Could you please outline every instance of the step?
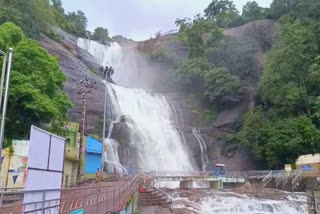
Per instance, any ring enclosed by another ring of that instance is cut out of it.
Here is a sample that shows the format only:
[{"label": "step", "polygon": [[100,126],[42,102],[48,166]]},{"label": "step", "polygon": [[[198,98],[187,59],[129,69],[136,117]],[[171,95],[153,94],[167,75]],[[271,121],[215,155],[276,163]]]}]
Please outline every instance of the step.
[{"label": "step", "polygon": [[143,196],[147,196],[154,195],[154,196],[167,195],[161,192],[140,192],[139,194]]},{"label": "step", "polygon": [[142,203],[144,202],[139,203],[141,207],[142,206],[169,206],[173,203],[171,201],[168,201],[164,202],[146,202]]},{"label": "step", "polygon": [[139,199],[140,202],[157,201],[171,201],[167,198],[148,198],[144,199]]},{"label": "step", "polygon": [[139,199],[142,200],[152,200],[150,199],[155,200],[168,199],[168,197],[166,196],[159,196],[153,197],[155,196],[145,197],[141,197],[140,195]]}]

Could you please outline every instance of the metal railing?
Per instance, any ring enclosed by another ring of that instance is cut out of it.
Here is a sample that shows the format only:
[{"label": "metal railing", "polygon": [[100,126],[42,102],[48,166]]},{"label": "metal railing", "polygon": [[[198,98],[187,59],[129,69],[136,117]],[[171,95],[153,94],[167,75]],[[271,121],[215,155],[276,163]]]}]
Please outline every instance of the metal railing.
[{"label": "metal railing", "polygon": [[162,193],[167,196],[169,200],[172,200],[172,197],[164,190],[166,187],[166,185],[164,183],[145,173],[142,173],[143,179],[143,184],[150,187],[154,188]]},{"label": "metal railing", "polygon": [[[223,175],[220,176],[222,177],[239,178],[254,178],[252,177],[260,178],[264,178],[267,176],[273,178],[278,178],[280,175],[293,176],[297,175],[300,171],[301,170],[284,171],[286,170],[258,170],[254,171],[225,171]],[[156,178],[159,177],[210,177],[214,176],[215,172],[213,171],[150,171],[152,172],[147,172],[145,173],[149,175]],[[320,175],[319,171],[312,171],[310,172],[303,172],[303,174],[315,175],[316,174]]]},{"label": "metal railing", "polygon": [[[0,214],[36,214],[40,213],[61,214],[69,214],[72,210],[84,209],[86,213],[97,213],[116,212],[122,210],[127,204],[133,195],[138,189],[141,176],[136,174],[125,177],[116,182],[88,184],[88,186],[74,188],[54,189],[31,191],[4,191],[0,192],[0,198],[3,202],[0,206]],[[33,194],[38,196],[41,195],[41,199],[30,203],[24,203],[23,200],[26,194]],[[61,191],[61,198],[50,198],[51,193],[56,193]]]}]

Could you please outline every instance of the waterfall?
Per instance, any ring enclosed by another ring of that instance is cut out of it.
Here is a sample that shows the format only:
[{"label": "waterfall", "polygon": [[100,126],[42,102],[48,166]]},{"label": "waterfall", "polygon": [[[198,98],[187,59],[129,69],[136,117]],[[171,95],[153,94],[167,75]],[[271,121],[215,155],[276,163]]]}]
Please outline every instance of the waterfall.
[{"label": "waterfall", "polygon": [[[131,149],[138,154],[135,154],[137,167],[147,171],[153,170],[160,171],[168,170],[173,171],[181,170],[179,171],[192,170],[193,168],[181,136],[171,121],[172,110],[165,97],[160,94],[153,94],[141,89],[134,89],[108,83],[107,86],[109,99],[108,108],[111,108],[114,116],[113,121],[109,127],[108,137],[103,141],[107,149],[105,160],[109,171],[117,170],[121,170],[121,166],[118,152],[120,147],[126,147]],[[118,43],[113,43],[109,46],[105,46],[89,40],[79,39],[78,46],[86,50],[93,55],[102,66],[110,65],[116,69],[114,82],[136,81],[130,78],[130,67],[135,71],[134,62],[129,60],[131,64],[127,64],[128,60],[125,60],[123,56],[125,52]],[[117,141],[114,136],[117,128],[122,125],[127,129],[125,140]]]},{"label": "waterfall", "polygon": [[140,89],[131,89],[111,84],[108,84],[109,95],[111,98],[112,105],[120,115],[124,115],[134,122],[131,130],[134,134],[139,136],[138,140],[132,136],[129,143],[138,148],[140,158],[139,165],[143,170],[151,170],[162,171],[167,170],[171,171],[182,170],[192,170],[192,166],[182,139],[173,124],[170,117],[171,111],[170,107],[165,97],[160,94],[152,94]]},{"label": "waterfall", "polygon": [[202,169],[204,171],[206,171],[206,167],[209,160],[208,161],[207,151],[207,147],[206,143],[203,139],[201,135],[199,130],[195,128],[194,129],[193,127],[192,132],[194,136],[197,140],[198,141],[201,153]]}]

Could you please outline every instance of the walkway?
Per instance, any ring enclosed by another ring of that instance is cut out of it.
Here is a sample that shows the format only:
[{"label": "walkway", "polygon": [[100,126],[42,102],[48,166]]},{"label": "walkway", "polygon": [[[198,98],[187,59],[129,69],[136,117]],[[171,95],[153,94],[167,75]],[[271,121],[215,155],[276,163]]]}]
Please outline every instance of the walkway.
[{"label": "walkway", "polygon": [[245,183],[246,181],[246,177],[240,175],[236,176],[228,176],[227,172],[225,175],[221,176],[214,176],[213,173],[207,172],[185,172],[179,171],[175,172],[169,171],[160,171],[156,172],[152,172],[146,173],[149,175],[160,181],[196,181],[194,182],[207,181],[209,182],[214,181],[221,181],[225,183]]},{"label": "walkway", "polygon": [[[38,202],[31,204],[23,204],[23,199],[24,191],[6,192],[0,193],[0,197],[6,202],[1,206],[0,204],[0,214],[21,214],[24,207],[30,206],[33,207],[31,212],[23,212],[26,213],[40,213],[43,209],[46,213],[59,214],[69,214],[72,210],[85,209],[85,213],[96,214],[105,213],[109,211],[117,212],[123,209],[136,191],[138,190],[140,178],[140,175],[131,175],[117,182],[108,182],[82,187],[61,189],[62,195],[61,206],[56,206],[60,202],[57,200],[39,200]],[[39,194],[41,196],[44,192],[48,197],[51,192],[58,190],[42,190],[40,191],[34,191],[35,194]],[[13,200],[10,202],[10,197]]]}]

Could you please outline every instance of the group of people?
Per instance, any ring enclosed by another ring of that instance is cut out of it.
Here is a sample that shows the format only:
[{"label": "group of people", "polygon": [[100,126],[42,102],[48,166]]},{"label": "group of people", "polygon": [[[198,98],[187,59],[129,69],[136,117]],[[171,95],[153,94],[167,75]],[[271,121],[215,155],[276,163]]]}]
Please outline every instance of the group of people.
[{"label": "group of people", "polygon": [[104,66],[106,67],[101,66],[100,69],[101,72],[103,72],[105,79],[107,76],[107,78],[111,77],[114,73],[114,68],[110,66]]}]

